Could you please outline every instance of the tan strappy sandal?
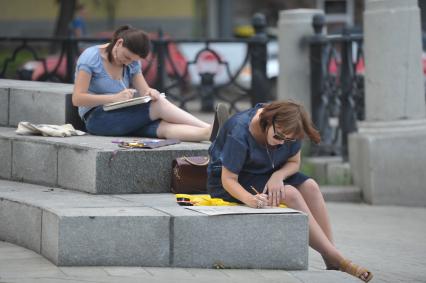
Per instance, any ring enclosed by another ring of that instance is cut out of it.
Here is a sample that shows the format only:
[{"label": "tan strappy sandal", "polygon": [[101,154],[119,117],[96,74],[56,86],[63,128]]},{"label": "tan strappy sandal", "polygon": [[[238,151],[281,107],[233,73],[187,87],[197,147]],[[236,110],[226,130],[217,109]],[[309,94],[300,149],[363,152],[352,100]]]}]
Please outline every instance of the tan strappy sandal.
[{"label": "tan strappy sandal", "polygon": [[[340,270],[356,277],[365,282],[369,282],[373,277],[373,276],[372,272],[371,272],[365,268],[361,267],[354,263],[349,260],[343,259],[340,263]],[[364,277],[364,274],[368,274],[367,277]]]}]

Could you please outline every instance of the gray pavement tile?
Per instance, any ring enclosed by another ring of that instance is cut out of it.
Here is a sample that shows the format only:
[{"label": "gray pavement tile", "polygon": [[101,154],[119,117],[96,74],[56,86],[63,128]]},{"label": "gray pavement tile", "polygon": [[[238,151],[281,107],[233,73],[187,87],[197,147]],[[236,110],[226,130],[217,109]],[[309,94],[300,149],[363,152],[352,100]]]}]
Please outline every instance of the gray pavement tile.
[{"label": "gray pavement tile", "polygon": [[18,259],[29,259],[38,258],[41,256],[40,255],[32,251],[28,250],[18,251],[9,250],[4,251],[3,249],[0,249],[0,262],[1,260]]},{"label": "gray pavement tile", "polygon": [[103,269],[108,275],[113,276],[118,276],[137,277],[152,277],[151,273],[147,272],[144,268],[140,267],[103,267]]},{"label": "gray pavement tile", "polygon": [[193,278],[192,274],[185,269],[181,268],[170,268],[150,267],[144,267],[144,270],[152,276],[157,277],[181,278]]},{"label": "gray pavement tile", "polygon": [[[9,280],[5,282],[16,283],[97,283],[101,281],[88,280],[84,279],[59,278],[51,277],[52,278],[44,277],[35,277],[35,278],[15,279]],[[4,281],[0,281],[2,283]]]},{"label": "gray pavement tile", "polygon": [[222,270],[218,269],[209,269],[193,268],[190,268],[186,269],[193,277],[198,278],[214,278],[218,280],[223,280],[229,278],[229,276],[225,274]]},{"label": "gray pavement tile", "polygon": [[291,271],[290,273],[301,282],[306,283],[358,283],[363,282],[358,279],[352,276],[342,272],[338,271]]},{"label": "gray pavement tile", "polygon": [[260,274],[256,273],[256,270],[250,269],[251,270],[233,269],[224,269],[222,270],[225,275],[232,279],[238,278],[239,279],[244,278],[248,280],[254,280],[254,279],[258,280],[265,279]]},{"label": "gray pavement tile", "polygon": [[255,270],[256,273],[262,278],[263,278],[269,282],[276,282],[295,283],[303,283],[299,279],[295,278],[292,274],[287,271],[279,270]]},{"label": "gray pavement tile", "polygon": [[68,277],[80,277],[89,278],[96,277],[96,278],[109,276],[109,274],[101,267],[59,267],[60,270]]}]

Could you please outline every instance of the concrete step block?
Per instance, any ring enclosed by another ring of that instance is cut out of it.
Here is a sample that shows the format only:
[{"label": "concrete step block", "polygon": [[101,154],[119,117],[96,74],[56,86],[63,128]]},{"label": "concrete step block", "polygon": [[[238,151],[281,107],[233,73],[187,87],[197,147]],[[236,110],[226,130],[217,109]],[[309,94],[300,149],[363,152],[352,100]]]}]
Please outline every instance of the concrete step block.
[{"label": "concrete step block", "polygon": [[182,210],[180,207],[160,208],[160,209],[174,216],[172,224],[174,228],[172,265],[178,267],[216,268],[214,267],[235,268],[278,269],[297,270],[306,269],[308,264],[308,237],[307,216],[301,213],[295,214],[261,214],[206,216],[190,210]]},{"label": "concrete step block", "polygon": [[42,209],[25,203],[15,201],[12,199],[7,199],[0,196],[0,239],[7,241],[32,250],[40,254],[41,223],[42,213]]},{"label": "concrete step block", "polygon": [[2,165],[1,163],[0,170],[0,178],[9,179],[11,179],[12,171],[12,141],[8,139],[5,139],[0,136],[0,158]]},{"label": "concrete step block", "polygon": [[7,88],[0,88],[0,126],[8,126],[9,124],[9,108],[8,110],[9,104],[9,89]]},{"label": "concrete step block", "polygon": [[332,163],[328,164],[327,169],[327,183],[331,185],[349,185],[353,184],[352,175],[350,167],[350,164],[347,162],[344,162],[340,163]]},{"label": "concrete step block", "polygon": [[351,171],[349,162],[344,162],[340,156],[322,156],[320,157],[311,157],[305,158],[303,162],[309,166],[307,167],[312,167],[311,173],[313,178],[321,185],[351,185],[353,184]]},{"label": "concrete step block", "polygon": [[8,80],[0,79],[0,114],[0,125],[5,126],[16,126],[21,121],[27,121],[38,124],[40,123],[47,124],[63,124],[70,123],[80,129],[84,127],[78,115],[77,108],[72,105],[71,98],[73,88],[73,84],[64,84],[28,81]]},{"label": "concrete step block", "polygon": [[0,128],[0,157],[4,157],[4,165],[0,170],[0,177],[7,179],[51,186],[58,186],[68,189],[98,194],[137,193],[159,193],[170,192],[170,185],[172,170],[171,166],[172,160],[180,156],[207,155],[208,143],[182,143],[154,149],[140,149],[134,150],[122,149],[111,141],[118,139],[129,140],[133,138],[105,137],[87,135],[63,138],[32,136],[24,136],[16,135],[13,128]]},{"label": "concrete step block", "polygon": [[350,186],[346,185],[342,186],[337,186],[330,185],[326,186],[321,186],[320,188],[325,200],[328,202],[328,201],[333,202],[361,202],[362,200],[362,192],[360,188],[356,186]]},{"label": "concrete step block", "polygon": [[43,212],[42,229],[41,254],[57,265],[64,266],[169,266],[169,244],[170,240],[169,229],[169,216],[147,207],[104,207],[102,208],[64,208]]},{"label": "concrete step block", "polygon": [[48,187],[0,180],[0,240],[5,240],[31,249],[43,255],[57,265],[64,266],[86,266],[90,265],[113,266],[170,266],[211,268],[217,266],[232,268],[277,268],[297,270],[307,269],[308,249],[307,216],[301,213],[265,215],[267,214],[209,216],[178,206],[173,194],[96,195]]}]

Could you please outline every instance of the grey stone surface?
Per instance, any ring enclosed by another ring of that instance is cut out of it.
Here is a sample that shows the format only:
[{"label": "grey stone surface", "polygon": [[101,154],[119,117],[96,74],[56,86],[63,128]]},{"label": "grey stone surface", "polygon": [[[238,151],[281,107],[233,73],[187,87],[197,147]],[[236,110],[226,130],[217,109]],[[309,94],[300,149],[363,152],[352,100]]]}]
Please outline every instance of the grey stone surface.
[{"label": "grey stone surface", "polygon": [[84,130],[84,125],[79,117],[77,107],[72,106],[71,96],[73,89],[73,84],[64,84],[40,82],[12,80],[0,80],[0,125],[9,126],[15,126],[21,121],[28,121],[33,123],[56,124],[72,123],[75,128]]},{"label": "grey stone surface", "polygon": [[95,150],[86,149],[75,147],[60,147],[58,151],[58,185],[65,188],[83,191],[91,193],[97,193],[96,184],[96,164],[98,152]]},{"label": "grey stone surface", "polygon": [[172,168],[172,162],[176,157],[198,155],[207,155],[207,150],[182,150],[176,151],[164,150],[158,150],[154,151],[150,150],[126,151],[112,152],[100,152],[96,161],[96,175],[97,191],[100,193],[153,193],[170,192],[170,187]]},{"label": "grey stone surface", "polygon": [[[169,261],[169,217],[150,208],[135,207],[115,208],[91,208],[63,209],[56,211],[58,226],[58,249],[53,254],[57,255],[56,264],[63,266],[100,265],[125,266],[167,266]],[[56,231],[49,231],[48,228],[56,225],[50,225],[43,220],[43,230],[47,235]],[[48,246],[47,250],[51,254],[55,247],[48,247],[49,243],[42,242]]]},{"label": "grey stone surface", "polygon": [[57,149],[52,145],[41,143],[22,141],[14,141],[13,144],[12,179],[22,181],[33,183],[44,184],[54,186],[57,182]]},{"label": "grey stone surface", "polygon": [[311,107],[310,88],[310,73],[309,50],[308,45],[302,45],[301,41],[304,36],[308,36],[313,34],[312,21],[313,14],[323,14],[323,11],[314,9],[295,9],[291,10],[284,10],[279,13],[278,27],[280,75],[278,77],[278,100],[291,99],[302,102],[306,109],[310,111]]},{"label": "grey stone surface", "polygon": [[0,88],[0,126],[8,126],[9,124],[9,89],[7,88]]},{"label": "grey stone surface", "polygon": [[[97,195],[0,180],[0,199],[25,207],[29,206],[39,208],[37,229],[39,229],[38,245],[41,249],[40,253],[57,265],[70,266],[98,265],[109,266],[179,266],[211,268],[215,264],[223,264],[227,267],[238,268],[272,268],[303,269],[307,268],[307,219],[304,214],[278,215],[236,215],[211,217],[177,206],[173,194],[131,195]],[[17,219],[16,226],[23,229],[20,225],[29,219]],[[250,246],[254,249],[246,250],[245,246]],[[24,217],[35,217],[29,214]],[[271,253],[266,257],[265,252]]]},{"label": "grey stone surface", "polygon": [[381,123],[381,130],[375,127],[371,129],[368,123],[364,123],[360,129],[361,132],[351,135],[349,139],[350,160],[354,175],[354,181],[356,185],[362,189],[364,198],[368,203],[385,205],[386,204],[404,205],[425,206],[426,202],[426,176],[425,171],[426,149],[426,125],[417,127],[405,125],[402,129],[398,129],[393,122],[389,122],[388,127],[383,127],[384,123]]},{"label": "grey stone surface", "polygon": [[0,178],[10,179],[11,178],[12,164],[12,144],[10,140],[6,139],[0,138],[0,158],[1,162],[0,171]]},{"label": "grey stone surface", "polygon": [[305,158],[303,162],[313,167],[313,172],[311,177],[315,179],[319,184],[329,184],[328,175],[328,169],[330,164],[340,164],[343,162],[341,157],[332,156],[328,156],[326,157],[311,157]]},{"label": "grey stone surface", "polygon": [[422,52],[421,42],[420,15],[417,0],[396,1],[392,0],[369,0],[365,2],[364,21],[364,44],[365,64],[365,105],[367,121],[385,121],[405,119],[419,119],[424,118],[426,114],[425,110],[424,83],[421,60]]},{"label": "grey stone surface", "polygon": [[420,13],[415,0],[400,1],[390,0],[368,0],[364,14],[364,51],[366,59],[365,88],[366,121],[358,124],[358,132],[350,136],[349,143],[349,157],[355,184],[361,188],[366,201],[373,204],[417,205],[425,206],[426,194],[426,177],[424,173],[425,155],[426,113],[424,91],[424,81],[421,63]]},{"label": "grey stone surface", "polygon": [[55,124],[60,125],[66,123],[65,115],[66,111],[66,95],[70,95],[70,93],[54,92],[47,89],[33,89],[29,90],[23,89],[15,89],[10,89],[9,124],[11,126],[16,126],[21,121],[27,121],[38,124],[38,123],[47,124]]},{"label": "grey stone surface", "polygon": [[327,165],[327,184],[334,185],[351,185],[352,183],[352,176],[350,168],[350,164],[347,162],[343,162],[345,163],[331,163]]},{"label": "grey stone surface", "polygon": [[356,186],[336,186],[331,185],[327,186],[320,186],[320,189],[323,195],[325,200],[328,202],[361,202],[362,200],[362,193],[360,188]]},{"label": "grey stone surface", "polygon": [[[335,243],[344,256],[357,263],[371,270],[375,276],[371,282],[400,282],[425,283],[424,262],[426,262],[426,242],[424,238],[426,227],[423,222],[426,217],[426,207],[373,206],[362,204],[334,203],[328,203],[327,207],[330,215]],[[325,271],[325,266],[320,255],[312,249],[309,250],[309,271],[262,270],[245,269],[237,270],[225,270],[182,268],[101,267],[87,267],[68,269],[63,270],[34,252],[9,243],[0,241],[0,277],[3,282],[27,283],[32,282],[44,283],[73,282],[95,282],[99,283],[156,282],[160,283],[179,282],[191,283],[210,282],[244,283],[249,282],[275,283],[282,282],[314,283],[323,282],[331,283],[352,282],[362,282],[342,272]],[[104,277],[98,268],[104,269],[109,275]],[[12,182],[0,181],[0,187],[5,187],[1,184]]]},{"label": "grey stone surface", "polygon": [[[208,143],[184,143],[153,149],[127,150],[119,147],[111,140],[126,140],[130,141],[134,139],[130,137],[115,137],[85,136],[61,138],[34,136],[20,136],[15,134],[13,128],[0,128],[0,139],[1,143],[13,141],[12,170],[12,179],[17,180],[54,186],[58,185],[65,188],[93,193],[115,194],[120,193],[139,193],[144,192],[149,193],[170,192],[171,170],[172,159],[180,156],[207,155]],[[9,156],[7,147],[0,150],[0,156]],[[6,164],[0,173],[7,177],[7,168]]]},{"label": "grey stone surface", "polygon": [[295,270],[307,269],[308,257],[308,241],[307,218],[304,214],[293,214],[269,215],[265,214],[208,216],[194,212],[179,208],[160,208],[174,216],[173,223],[172,265],[178,267],[193,267],[212,268],[223,265],[227,268],[261,268],[270,269],[275,268]]},{"label": "grey stone surface", "polygon": [[58,265],[59,261],[59,241],[60,233],[59,218],[53,213],[44,209],[42,212],[42,223],[41,227],[42,231],[41,238],[41,245],[39,253],[57,265]]},{"label": "grey stone surface", "polygon": [[26,204],[5,199],[0,196],[0,240],[7,241],[25,247],[34,251],[40,254],[41,230],[41,209]]}]

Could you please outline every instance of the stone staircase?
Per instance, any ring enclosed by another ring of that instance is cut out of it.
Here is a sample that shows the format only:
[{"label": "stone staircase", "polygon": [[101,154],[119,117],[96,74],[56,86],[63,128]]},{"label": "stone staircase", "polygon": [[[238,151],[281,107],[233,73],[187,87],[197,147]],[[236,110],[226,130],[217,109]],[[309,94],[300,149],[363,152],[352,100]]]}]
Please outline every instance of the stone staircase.
[{"label": "stone staircase", "polygon": [[183,143],[152,150],[122,150],[110,141],[114,138],[90,136],[60,138],[16,135],[14,131],[18,121],[29,121],[35,123],[58,124],[71,123],[78,128],[82,128],[75,108],[70,104],[72,85],[6,80],[0,80],[0,215],[0,239],[34,250],[60,266],[86,266],[91,265],[114,266],[145,266],[255,268],[267,268],[292,270],[307,269],[308,261],[308,234],[307,217],[304,213],[284,214],[249,214],[210,216],[178,206],[170,189],[171,161],[177,156],[206,154],[209,143]]}]

